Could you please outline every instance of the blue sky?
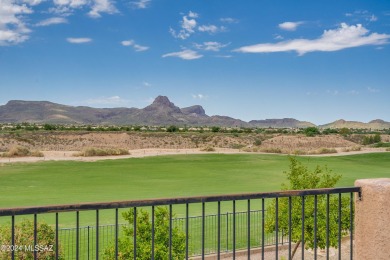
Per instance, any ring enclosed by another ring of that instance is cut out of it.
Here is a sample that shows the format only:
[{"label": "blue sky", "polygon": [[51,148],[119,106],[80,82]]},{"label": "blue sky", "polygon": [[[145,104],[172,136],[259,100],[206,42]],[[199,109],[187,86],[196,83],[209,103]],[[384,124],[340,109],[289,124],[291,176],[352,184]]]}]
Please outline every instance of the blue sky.
[{"label": "blue sky", "polygon": [[390,1],[348,1],[330,0],[324,1],[300,0],[296,1],[246,0],[242,1],[170,0],[0,0],[0,105],[12,99],[31,100],[44,100],[71,105],[85,105],[95,107],[146,107],[157,95],[167,95],[177,106],[184,107],[196,104],[202,105],[209,115],[226,115],[245,120],[289,117],[321,124],[340,119],[366,121],[380,118],[390,122]]}]

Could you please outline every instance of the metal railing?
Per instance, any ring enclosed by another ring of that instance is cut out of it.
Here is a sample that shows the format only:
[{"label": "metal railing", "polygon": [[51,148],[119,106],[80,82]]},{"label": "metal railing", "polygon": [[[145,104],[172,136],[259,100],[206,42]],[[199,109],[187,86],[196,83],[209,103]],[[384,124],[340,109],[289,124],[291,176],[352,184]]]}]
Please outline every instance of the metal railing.
[{"label": "metal railing", "polygon": [[[361,191],[359,187],[320,189],[257,193],[211,196],[124,201],[100,203],[89,203],[66,205],[59,205],[35,207],[11,208],[0,209],[0,217],[10,217],[10,245],[15,246],[15,217],[19,215],[33,215],[33,247],[38,246],[38,215],[49,213],[55,213],[54,227],[55,231],[55,241],[53,259],[60,259],[59,244],[59,214],[66,212],[74,212],[76,220],[76,239],[73,253],[75,259],[85,258],[80,254],[80,211],[94,211],[95,217],[94,233],[95,239],[94,247],[95,253],[93,257],[97,259],[102,259],[100,219],[100,211],[106,209],[114,209],[114,251],[115,259],[118,259],[120,230],[119,217],[119,209],[128,208],[132,209],[133,228],[132,244],[133,242],[132,258],[137,260],[137,208],[144,207],[149,207],[151,211],[151,232],[152,236],[150,248],[150,259],[155,259],[155,210],[157,206],[167,206],[169,210],[169,238],[166,245],[169,252],[167,258],[172,259],[173,242],[172,235],[174,228],[173,221],[173,206],[183,205],[185,209],[185,216],[182,220],[185,227],[185,260],[191,257],[189,238],[190,234],[189,224],[191,217],[189,213],[190,206],[199,203],[201,207],[201,222],[199,226],[200,238],[200,255],[203,260],[208,252],[206,246],[207,229],[205,205],[215,203],[217,208],[215,216],[216,242],[216,248],[215,253],[218,260],[224,252],[222,245],[222,221],[221,203],[231,202],[232,211],[227,214],[227,218],[230,222],[229,227],[231,231],[231,257],[235,260],[237,252],[240,247],[237,235],[237,226],[241,212],[237,212],[237,203],[245,203],[247,211],[245,223],[246,228],[246,244],[245,248],[248,259],[251,259],[251,248],[256,247],[260,248],[261,259],[264,259],[264,251],[266,245],[265,218],[264,214],[266,205],[273,205],[274,215],[270,215],[274,220],[274,230],[280,231],[279,222],[288,219],[288,228],[285,233],[288,243],[288,259],[291,259],[292,251],[292,218],[299,217],[302,230],[300,239],[301,243],[302,260],[305,256],[305,243],[309,242],[305,236],[306,219],[310,219],[314,216],[314,258],[317,259],[318,235],[320,231],[317,224],[320,213],[318,199],[323,197],[326,204],[326,258],[329,259],[329,232],[331,223],[335,218],[338,228],[338,255],[341,260],[341,242],[343,229],[342,224],[342,217],[349,216],[348,232],[350,239],[350,248],[349,259],[353,258],[352,250],[353,244],[353,194]],[[250,211],[256,201],[261,205],[261,218],[257,220],[251,216]],[[261,220],[261,228],[260,237],[253,238],[252,223]],[[279,258],[280,233],[274,232],[275,242],[274,251],[275,259]],[[342,194],[349,195],[349,213],[342,211]],[[288,204],[287,216],[280,216],[279,212],[282,201]],[[301,213],[292,212],[294,202],[300,202]],[[332,206],[330,197],[338,199],[337,210],[333,210],[333,199]],[[16,259],[16,252],[12,249],[9,253],[9,259]],[[38,250],[34,250],[33,258],[38,259]],[[310,209],[312,200],[314,211]],[[256,246],[252,244],[254,238]]]},{"label": "metal railing", "polygon": [[[78,231],[73,227],[59,229],[59,242],[62,247],[64,256],[75,256],[76,233],[79,232],[79,249],[81,258],[88,260],[94,258],[95,254],[95,226],[80,226]],[[197,256],[201,255],[201,231],[198,227],[202,221],[202,216],[190,216],[188,220],[189,236],[189,255],[193,256]],[[205,223],[207,231],[206,241],[207,247],[204,253],[209,255],[217,253],[218,236],[217,231],[218,214],[205,215]],[[232,238],[232,213],[227,212],[220,214],[221,231],[221,235],[220,247],[222,252],[231,252]],[[247,228],[246,221],[248,218],[248,212],[236,212],[236,241],[246,241],[247,236]],[[99,225],[101,243],[100,247],[106,248],[115,241],[115,224]],[[262,210],[251,210],[249,218],[252,220],[251,236],[260,241],[262,229],[261,226]],[[186,224],[186,218],[182,217],[172,219],[173,228],[177,227],[180,231],[185,232]],[[266,247],[271,246],[276,244],[274,233],[266,233],[264,243]],[[279,239],[278,244],[282,245],[288,242],[286,235],[282,232],[279,232]],[[123,227],[128,227],[127,223],[119,223],[118,226],[120,234]],[[245,249],[245,244],[241,242],[236,249]]]}]

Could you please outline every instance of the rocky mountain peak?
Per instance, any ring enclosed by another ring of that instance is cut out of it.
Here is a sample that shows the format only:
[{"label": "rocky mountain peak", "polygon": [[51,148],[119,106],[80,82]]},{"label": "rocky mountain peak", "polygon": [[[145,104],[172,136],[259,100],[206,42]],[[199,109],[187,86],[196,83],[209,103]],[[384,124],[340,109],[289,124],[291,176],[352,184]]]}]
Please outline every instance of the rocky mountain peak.
[{"label": "rocky mountain peak", "polygon": [[158,96],[151,105],[148,106],[143,109],[147,111],[160,110],[165,110],[168,112],[170,112],[181,113],[181,112],[180,108],[174,105],[174,103],[170,102],[170,100],[165,96]]},{"label": "rocky mountain peak", "polygon": [[206,115],[205,111],[203,107],[199,105],[194,105],[194,106],[183,108],[180,110],[185,114],[194,114],[200,116],[206,116]]}]

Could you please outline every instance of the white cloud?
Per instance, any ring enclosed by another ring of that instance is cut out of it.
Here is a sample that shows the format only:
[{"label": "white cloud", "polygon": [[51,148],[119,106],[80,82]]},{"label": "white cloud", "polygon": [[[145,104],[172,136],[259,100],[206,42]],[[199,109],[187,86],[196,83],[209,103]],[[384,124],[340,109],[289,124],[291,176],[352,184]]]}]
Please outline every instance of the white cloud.
[{"label": "white cloud", "polygon": [[278,25],[280,29],[290,31],[295,31],[297,28],[299,26],[305,22],[298,21],[300,22],[284,22]]},{"label": "white cloud", "polygon": [[101,13],[105,13],[110,14],[119,13],[115,6],[113,0],[53,0],[55,7],[50,8],[48,12],[59,14],[63,14],[68,15],[72,13],[76,9],[81,8],[85,6],[90,7],[90,11],[86,14],[92,18],[101,18]]},{"label": "white cloud", "polygon": [[101,17],[101,13],[106,13],[111,14],[119,12],[110,0],[93,0],[93,4],[91,9],[88,13],[89,16],[93,18],[97,18]]},{"label": "white cloud", "polygon": [[274,37],[275,40],[283,40],[284,38],[284,37],[278,34],[275,34]]},{"label": "white cloud", "polygon": [[200,99],[201,100],[209,98],[208,97],[208,96],[201,94],[192,94],[193,99]]},{"label": "white cloud", "polygon": [[200,54],[195,51],[187,49],[184,50],[179,52],[168,53],[161,56],[164,58],[169,57],[177,57],[186,60],[191,60],[198,59],[203,57],[204,56]]},{"label": "white cloud", "polygon": [[78,44],[88,43],[92,41],[92,39],[90,38],[70,38],[72,37],[66,39],[69,43]]},{"label": "white cloud", "polygon": [[237,23],[240,21],[237,19],[229,17],[224,17],[226,18],[220,18],[220,21],[226,23]]},{"label": "white cloud", "polygon": [[129,101],[118,96],[114,96],[110,97],[101,97],[97,98],[89,99],[85,101],[88,105],[123,105],[129,102]]},{"label": "white cloud", "polygon": [[368,92],[373,93],[377,93],[381,91],[378,89],[373,88],[369,87],[367,88]]},{"label": "white cloud", "polygon": [[343,49],[368,45],[382,45],[388,43],[390,35],[374,33],[369,34],[369,31],[360,24],[350,26],[343,22],[338,29],[325,30],[319,38],[311,40],[312,39],[298,39],[273,43],[267,43],[245,46],[237,49],[234,51],[245,53],[260,53],[281,52],[296,51],[300,56],[310,52],[321,51],[326,52],[343,50]]},{"label": "white cloud", "polygon": [[225,47],[229,45],[230,44],[224,44],[217,42],[205,42],[202,44],[194,44],[197,49],[199,49],[207,51],[220,51],[220,49]]},{"label": "white cloud", "polygon": [[24,15],[33,13],[33,10],[25,4],[21,3],[11,0],[0,0],[0,46],[5,45],[19,44],[27,40],[31,31],[26,25],[24,21],[25,18]]},{"label": "white cloud", "polygon": [[129,3],[135,8],[138,9],[144,9],[149,7],[151,0],[139,0],[137,1],[133,1]]},{"label": "white cloud", "polygon": [[215,25],[202,25],[198,27],[198,30],[201,32],[207,32],[211,34],[218,33],[216,32],[226,31],[226,27],[222,26],[219,27]]},{"label": "white cloud", "polygon": [[58,24],[68,23],[68,20],[66,18],[60,17],[52,17],[54,18],[50,18],[40,21],[42,22],[37,23],[36,26],[46,26]]},{"label": "white cloud", "polygon": [[370,22],[373,22],[378,20],[378,17],[373,14],[368,18]]},{"label": "white cloud", "polygon": [[182,18],[182,21],[180,22],[181,26],[181,28],[177,33],[174,29],[170,28],[170,32],[173,37],[181,39],[187,39],[192,34],[196,31],[194,30],[197,24],[197,21],[193,18],[197,18],[198,16],[198,14],[191,11],[189,11],[188,15],[184,15]]},{"label": "white cloud", "polygon": [[25,3],[32,6],[38,5],[45,0],[23,0],[23,3]]},{"label": "white cloud", "polygon": [[189,10],[188,17],[193,18],[198,18],[199,15],[197,13],[190,11]]},{"label": "white cloud", "polygon": [[121,44],[124,46],[129,46],[133,47],[134,50],[138,52],[145,51],[149,49],[149,47],[140,45],[135,43],[135,41],[133,40],[126,40],[121,42]]},{"label": "white cloud", "polygon": [[153,85],[148,82],[145,81],[141,84],[145,87],[150,87]]}]

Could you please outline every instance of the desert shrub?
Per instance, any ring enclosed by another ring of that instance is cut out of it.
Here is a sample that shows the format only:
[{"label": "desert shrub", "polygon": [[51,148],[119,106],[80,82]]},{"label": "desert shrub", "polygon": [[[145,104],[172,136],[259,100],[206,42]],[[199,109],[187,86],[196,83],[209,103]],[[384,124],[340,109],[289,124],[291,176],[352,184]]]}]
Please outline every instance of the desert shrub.
[{"label": "desert shrub", "polygon": [[14,146],[16,147],[12,147],[8,150],[9,151],[2,154],[2,157],[23,157],[27,156],[42,157],[44,156],[42,152],[38,151],[33,151],[31,152],[28,148],[20,146]]},{"label": "desert shrub", "polygon": [[244,147],[245,147],[245,145],[239,144],[232,144],[231,147],[233,149],[240,149]]},{"label": "desert shrub", "polygon": [[93,157],[91,156],[103,156],[122,155],[128,155],[130,154],[128,150],[124,149],[116,149],[108,148],[104,149],[100,148],[86,148],[81,151],[81,152],[74,154],[74,156]]},{"label": "desert shrub", "polygon": [[255,139],[254,143],[253,144],[257,146],[260,146],[262,142],[260,139]]},{"label": "desert shrub", "polygon": [[384,142],[386,143],[382,142],[378,142],[378,143],[373,146],[375,147],[379,147],[377,148],[384,147],[390,147],[390,142]]},{"label": "desert shrub", "polygon": [[358,151],[362,150],[361,149],[361,146],[354,146],[352,147],[345,148],[341,151],[345,152]]},{"label": "desert shrub", "polygon": [[337,150],[333,148],[321,148],[317,150],[312,152],[308,152],[311,154],[328,154],[337,153]]},{"label": "desert shrub", "polygon": [[279,148],[264,148],[260,150],[262,151],[260,152],[269,153],[282,153],[282,150]]},{"label": "desert shrub", "polygon": [[390,151],[390,148],[386,148],[386,151]]},{"label": "desert shrub", "polygon": [[303,155],[307,154],[305,151],[301,150],[293,150],[295,151],[291,154],[298,155]]},{"label": "desert shrub", "polygon": [[[33,253],[34,245],[34,224],[32,221],[24,219],[21,223],[15,225],[15,245],[22,246],[21,250],[15,251],[15,258],[22,260],[34,259]],[[44,259],[48,260],[55,259],[56,246],[55,242],[55,232],[52,227],[51,227],[45,223],[37,223],[37,232],[38,248],[37,255],[37,259]],[[0,245],[11,245],[12,238],[11,237],[11,224],[7,224],[0,227]],[[0,259],[5,260],[11,260],[11,252],[6,250],[0,250]],[[64,259],[63,255],[59,249],[59,259]]]},{"label": "desert shrub", "polygon": [[215,148],[208,146],[206,147],[201,149],[201,151],[211,152],[215,151]]},{"label": "desert shrub", "polygon": [[[156,260],[164,260],[169,258],[169,213],[167,207],[156,207],[155,214],[155,224],[154,228],[155,236],[155,249],[154,254]],[[151,246],[152,242],[152,224],[150,218],[149,212],[146,211],[142,210],[137,211],[136,226],[137,241],[136,250],[136,258],[142,260],[147,260],[151,259],[151,254],[152,250]],[[134,249],[133,239],[134,231],[133,223],[134,219],[134,209],[130,209],[129,211],[123,213],[123,218],[128,222],[128,226],[124,226],[124,236],[118,239],[118,249],[119,253],[118,259],[124,260],[133,259]],[[185,259],[185,233],[177,227],[172,227],[172,259]],[[115,259],[115,245],[111,245],[105,249],[103,258],[107,260],[111,260]]]}]

